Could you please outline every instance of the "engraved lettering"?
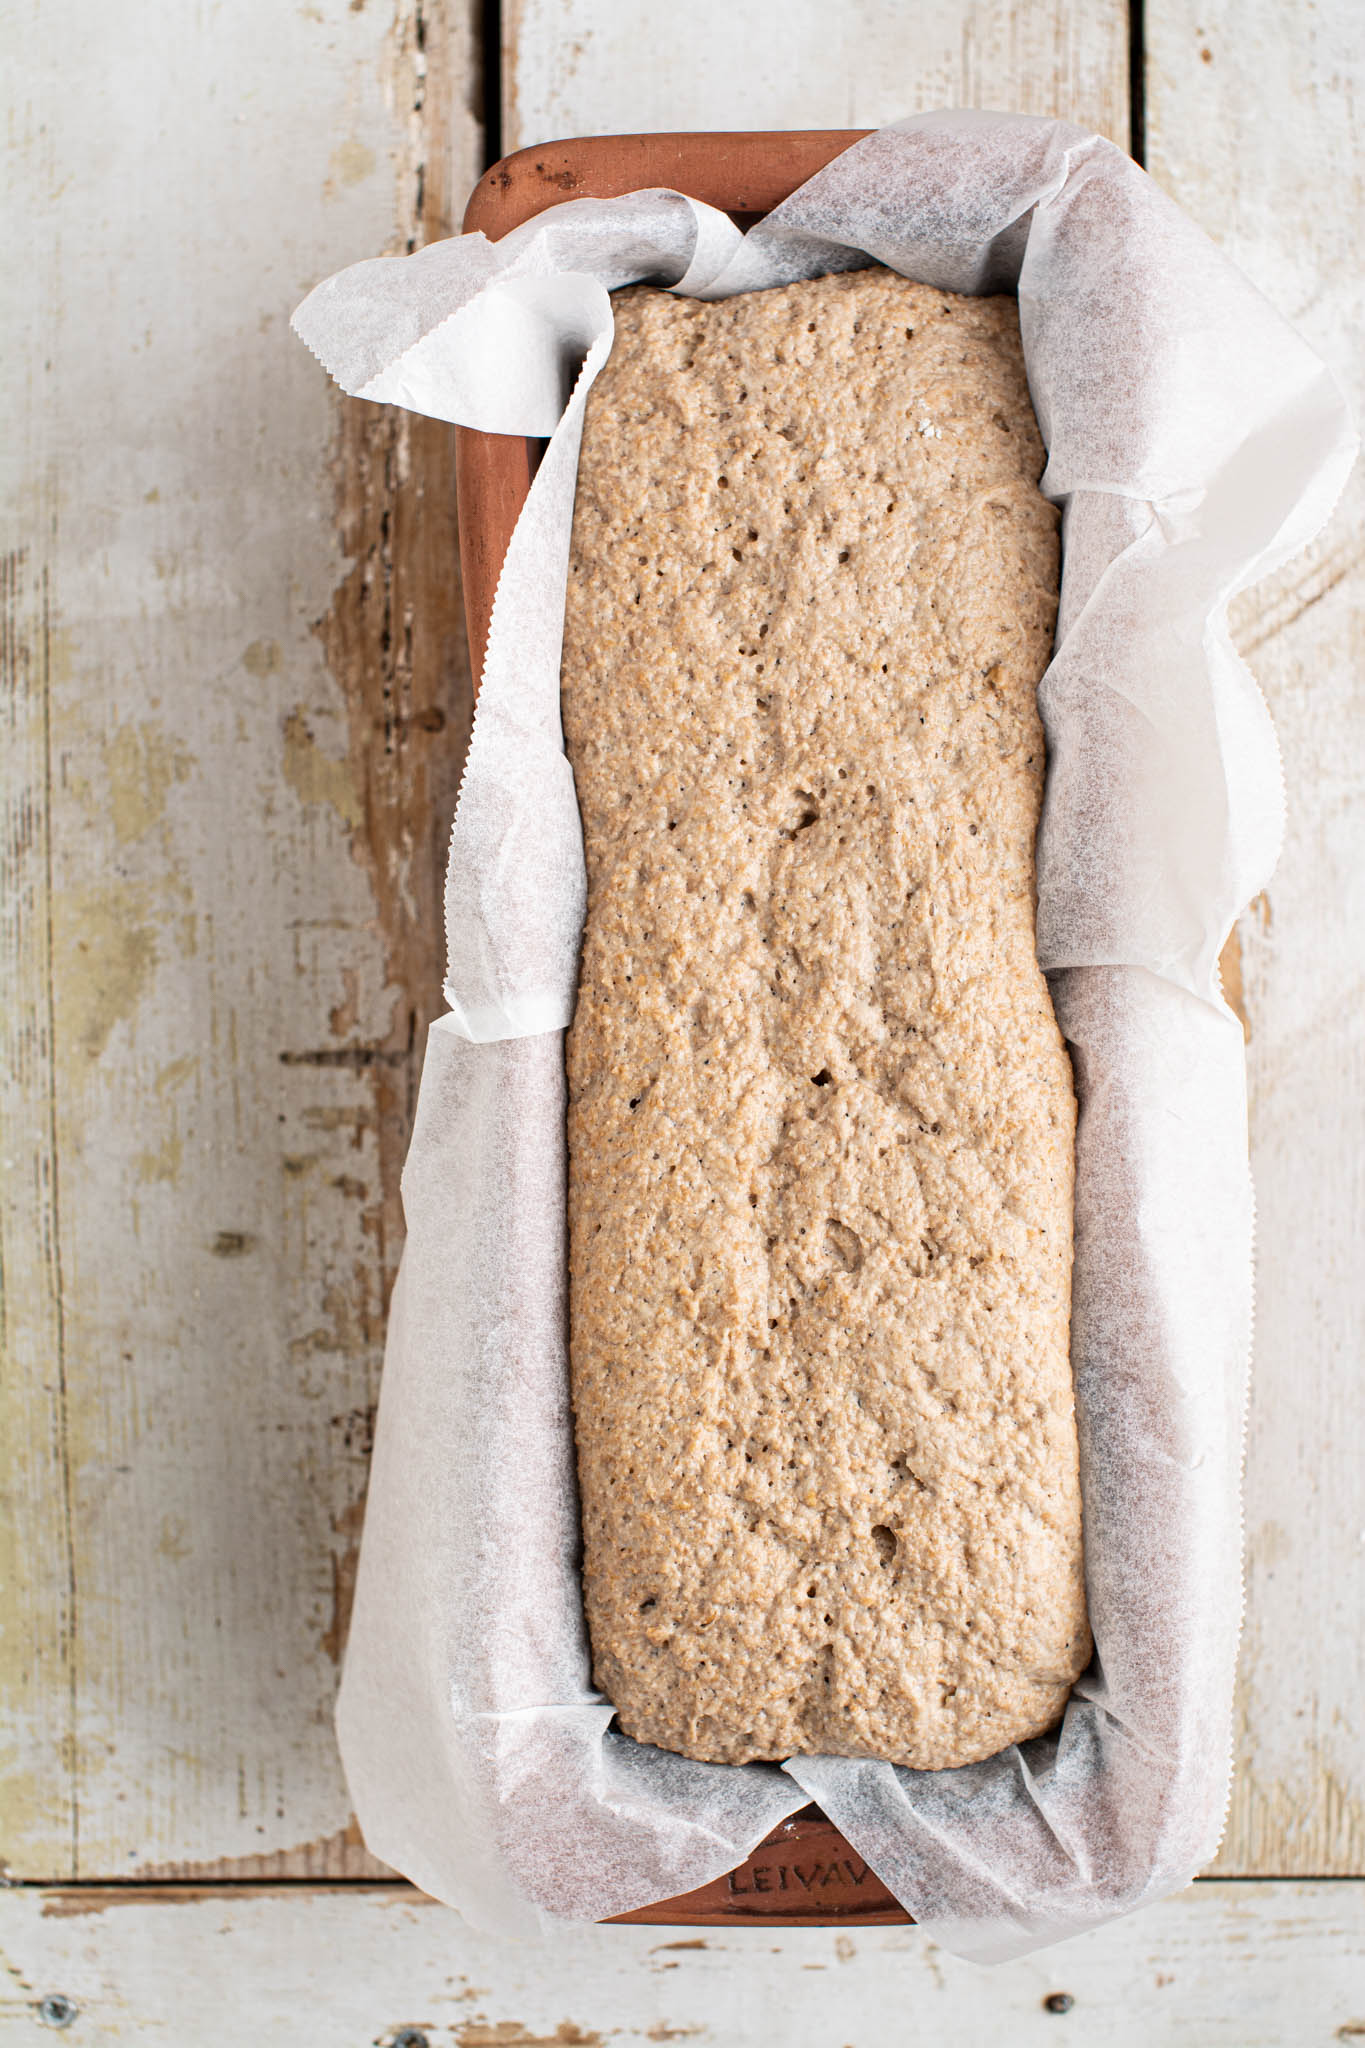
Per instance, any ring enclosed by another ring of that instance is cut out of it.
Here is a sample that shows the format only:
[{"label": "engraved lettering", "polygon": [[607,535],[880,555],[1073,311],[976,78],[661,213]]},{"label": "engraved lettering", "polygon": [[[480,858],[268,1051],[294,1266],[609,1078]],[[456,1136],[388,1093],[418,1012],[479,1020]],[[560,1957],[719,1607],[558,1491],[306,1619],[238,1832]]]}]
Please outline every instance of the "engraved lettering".
[{"label": "engraved lettering", "polygon": [[756,1866],[753,1871],[753,1889],[757,1892],[767,1892],[772,1888],[769,1881],[770,1875],[770,1866]]},{"label": "engraved lettering", "polygon": [[851,1861],[846,1860],[844,1866],[849,1873],[850,1879],[854,1886],[861,1886],[869,1878],[869,1867],[864,1863],[855,1864]]},{"label": "engraved lettering", "polygon": [[[800,1866],[793,1865],[792,1869],[795,1876],[802,1888],[808,1891],[812,1888],[812,1876],[807,1876]],[[819,1866],[815,1865],[813,1871],[818,1872]]]},{"label": "engraved lettering", "polygon": [[728,1873],[728,1886],[731,1893],[747,1893],[751,1891],[752,1887],[740,1881],[744,1874],[744,1866]]}]

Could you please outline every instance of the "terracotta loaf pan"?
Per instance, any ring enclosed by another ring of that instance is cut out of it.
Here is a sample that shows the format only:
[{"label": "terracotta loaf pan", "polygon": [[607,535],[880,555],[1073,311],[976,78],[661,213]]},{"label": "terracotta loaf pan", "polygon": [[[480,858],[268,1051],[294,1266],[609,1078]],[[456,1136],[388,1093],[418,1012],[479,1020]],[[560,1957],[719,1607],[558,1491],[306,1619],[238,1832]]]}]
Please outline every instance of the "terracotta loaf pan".
[{"label": "terracotta loaf pan", "polygon": [[[464,214],[463,229],[496,239],[550,207],[578,197],[607,198],[654,187],[674,188],[730,214],[747,228],[868,131],[819,131],[613,136],[557,142],[518,152],[491,167],[475,188]],[[494,594],[507,545],[528,490],[539,443],[457,427],[457,488],[462,571],[472,670],[477,694]]]},{"label": "terracotta loaf pan", "polygon": [[[577,197],[615,197],[641,188],[672,187],[723,210],[747,228],[868,131],[820,130],[606,136],[557,142],[518,152],[491,167],[474,190],[462,226],[496,239],[547,208]],[[698,1890],[619,1918],[658,1925],[830,1925],[907,1923],[910,1917],[817,1807],[809,1806],[783,1824],[730,1874]],[[481,673],[492,606],[506,548],[527,493],[540,443],[457,427],[457,493],[464,595],[475,690]]]}]

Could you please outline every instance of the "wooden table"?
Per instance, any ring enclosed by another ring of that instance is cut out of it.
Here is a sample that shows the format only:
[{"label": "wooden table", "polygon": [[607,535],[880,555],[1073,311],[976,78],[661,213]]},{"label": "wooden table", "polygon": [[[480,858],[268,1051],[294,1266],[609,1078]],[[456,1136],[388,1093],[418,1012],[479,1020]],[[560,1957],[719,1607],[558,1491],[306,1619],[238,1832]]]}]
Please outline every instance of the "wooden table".
[{"label": "wooden table", "polygon": [[1224,1847],[1211,1875],[1176,1900],[1032,1961],[986,1974],[952,1962],[916,1931],[585,1929],[544,1950],[479,1938],[367,1859],[349,1819],[329,1728],[362,1510],[385,1306],[402,1235],[398,1182],[427,1023],[439,1010],[440,863],[470,703],[457,578],[450,429],[338,398],[286,328],[306,287],[348,259],[448,233],[486,156],[563,134],[704,127],[866,126],[925,107],[969,103],[1067,115],[1127,143],[1359,390],[1365,19],[1350,0],[1144,0],[1056,0],[767,1],[631,8],[605,0],[508,0],[500,22],[471,0],[98,9],[92,0],[51,0],[15,19],[9,189],[18,194],[9,268],[26,306],[2,368],[17,424],[3,439],[16,518],[5,569],[3,898],[6,1409],[0,1657],[4,1663],[0,2043],[69,2025],[72,2042],[519,2045],[677,2040],[880,2048],[884,2041],[1298,2044],[1365,2037],[1365,1488],[1356,1437],[1365,1421],[1365,1003],[1365,488],[1359,480],[1315,549],[1238,604],[1237,636],[1271,702],[1285,755],[1292,825],[1281,869],[1239,929],[1261,1247],[1237,1779]]}]

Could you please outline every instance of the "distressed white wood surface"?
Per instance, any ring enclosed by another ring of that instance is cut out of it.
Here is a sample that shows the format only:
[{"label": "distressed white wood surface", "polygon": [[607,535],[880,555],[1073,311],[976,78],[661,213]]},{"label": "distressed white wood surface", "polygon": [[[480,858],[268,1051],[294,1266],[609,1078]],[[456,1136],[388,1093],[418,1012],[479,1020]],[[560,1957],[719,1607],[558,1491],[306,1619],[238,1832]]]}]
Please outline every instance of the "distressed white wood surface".
[{"label": "distressed white wood surface", "polygon": [[[1290,820],[1284,856],[1266,894],[1241,923],[1253,1162],[1257,1191],[1258,1297],[1247,1477],[1247,1616],[1240,1684],[1238,1774],[1220,1871],[1365,1872],[1365,1381],[1365,641],[1365,476],[1358,468],[1335,519],[1308,553],[1240,602],[1235,618],[1239,644],[1268,696],[1284,755]],[[1231,254],[1347,382],[1358,419],[1365,418],[1365,275],[1360,256],[1365,138],[1365,11],[1344,3],[1292,9],[1240,0],[1146,0],[1149,165],[1156,177]]]},{"label": "distressed white wood surface", "polygon": [[[159,1902],[134,1892],[14,1893],[0,1898],[0,2045],[33,2043],[44,1998],[78,2008],[65,2038],[112,2048],[161,2039],[208,2048],[587,2048],[691,2040],[718,2048],[913,2048],[1054,2048],[1069,2041],[1105,2048],[1319,2048],[1365,2036],[1365,1884],[1200,1884],[1174,1899],[1050,1953],[988,1971],[954,1960],[912,1929],[673,1934],[669,1929],[597,1928],[541,1945],[478,1937],[406,1889],[227,1890]],[[1061,1993],[1074,2002],[1064,2015],[1043,2004]]]},{"label": "distressed white wood surface", "polygon": [[[293,10],[28,0],[11,14],[7,188],[17,199],[8,286],[32,312],[0,368],[16,420],[2,450],[18,519],[6,573],[3,905],[6,1404],[0,1549],[0,1851],[21,1877],[125,1877],[174,1866],[357,1870],[329,1719],[358,1522],[409,1092],[440,957],[421,955],[435,864],[403,788],[428,773],[420,735],[457,751],[458,652],[412,653],[433,590],[453,587],[453,557],[421,560],[447,479],[438,442],[335,400],[284,326],[290,306],[327,269],[429,233],[477,170],[472,0],[320,0]],[[1097,2040],[1326,2041],[1355,2020],[1340,1971],[1358,1966],[1356,1887],[1208,1887],[1015,1973],[979,1978],[895,1930],[858,1935],[851,1960],[824,1934],[722,1938],[670,1953],[645,1929],[592,1932],[544,1963],[492,1948],[403,1892],[139,1901],[75,1918],[22,1892],[0,1896],[20,1986],[0,2024],[32,2027],[31,1987],[109,2000],[98,2039],[368,2041],[423,2009],[463,2048],[562,2040],[580,2037],[758,2039],[781,2008],[784,2040],[991,2039],[1052,2040],[1068,2021],[1034,2010],[1045,1989],[1089,1987]],[[1351,1436],[1360,1401],[1362,759],[1359,499],[1317,551],[1247,609],[1243,633],[1281,724],[1297,821],[1268,909],[1244,928],[1263,1247],[1242,1757],[1225,1864],[1243,1871],[1363,1871],[1359,1621],[1365,1518]],[[934,104],[1014,105],[1127,134],[1127,8],[1038,0],[622,9],[603,0],[516,0],[506,8],[505,145],[614,128],[867,124]],[[1360,181],[1360,35],[1348,0],[1301,11],[1147,4],[1153,168],[1343,369],[1355,363],[1360,322],[1347,180]],[[670,1960],[699,2002],[656,2013],[644,1992]],[[446,709],[404,697],[423,662],[452,671]],[[1169,2000],[1157,1929],[1190,2002]],[[981,2004],[1016,1979],[1036,2005]],[[513,2002],[455,2000],[479,1982]],[[1232,1962],[1255,1993],[1231,2005]]]},{"label": "distressed white wood surface", "polygon": [[740,7],[723,0],[649,0],[641,7],[610,0],[504,0],[503,141],[507,150],[559,137],[587,134],[703,129],[871,126],[926,109],[957,106],[1004,107],[1081,120],[1127,146],[1129,105],[1128,16],[1123,0],[858,0],[752,0]]},{"label": "distressed white wood surface", "polygon": [[[342,1835],[348,1811],[329,1728],[349,1569],[357,1538],[385,1288],[397,1252],[391,1227],[404,1100],[413,1024],[429,991],[396,981],[385,900],[433,896],[418,868],[428,849],[377,844],[374,749],[314,627],[355,618],[329,465],[341,415],[324,377],[287,329],[288,312],[320,274],[421,229],[419,187],[466,190],[478,166],[462,89],[438,134],[424,116],[420,8],[331,0],[290,9],[32,0],[7,12],[7,296],[16,303],[4,357],[7,538],[3,865],[6,1350],[1,1851],[17,1874],[128,1876],[147,1866],[258,1855]],[[473,64],[452,3],[441,50],[466,78]]]}]

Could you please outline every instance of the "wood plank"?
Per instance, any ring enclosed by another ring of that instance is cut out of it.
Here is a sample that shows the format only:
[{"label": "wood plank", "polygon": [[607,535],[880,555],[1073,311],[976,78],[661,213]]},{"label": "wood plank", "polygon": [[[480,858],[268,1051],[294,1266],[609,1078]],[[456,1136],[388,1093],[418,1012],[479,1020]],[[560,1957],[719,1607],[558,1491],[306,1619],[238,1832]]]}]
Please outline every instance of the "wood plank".
[{"label": "wood plank", "polygon": [[[1291,823],[1280,869],[1240,926],[1258,1222],[1258,1303],[1247,1477],[1247,1619],[1240,1682],[1238,1771],[1219,1871],[1296,1873],[1365,1872],[1365,1475],[1358,1449],[1365,1422],[1365,1294],[1359,1275],[1365,1232],[1365,751],[1365,481],[1358,469],[1336,518],[1310,551],[1237,604],[1235,634],[1271,704],[1284,755]],[[1365,151],[1365,17],[1345,0],[1297,11],[1254,0],[1146,0],[1149,167],[1233,257],[1347,381],[1358,419],[1365,415],[1365,292],[1359,261],[1360,180]]]},{"label": "wood plank", "polygon": [[608,0],[507,0],[503,8],[503,151],[559,137],[694,128],[712,129],[868,127],[930,108],[964,105],[1058,115],[1090,124],[1127,147],[1129,109],[1128,12],[1122,0],[921,0],[912,8],[878,0],[836,7],[813,0],[757,0],[742,9],[713,0],[641,13]]},{"label": "wood plank", "polygon": [[212,2048],[344,2048],[365,2041],[392,2048],[598,2048],[694,2039],[722,2048],[748,2048],[780,2037],[784,2048],[878,2048],[885,2042],[954,2043],[954,2048],[1053,2048],[1061,2038],[1134,2048],[1302,2048],[1365,2036],[1365,1885],[1344,1883],[1204,1883],[1161,1905],[1037,1957],[988,1971],[954,1960],[915,1929],[711,1931],[688,1939],[647,1927],[584,1928],[546,1942],[511,1943],[478,1935],[407,1887],[304,1889],[14,1891],[0,1897],[0,1947],[7,1971],[0,1995],[0,2044],[29,2043],[45,1997],[58,2020],[70,2013],[71,2040],[96,2039],[106,2048],[162,2037]]},{"label": "wood plank", "polygon": [[11,1396],[4,1488],[23,1543],[2,1595],[10,1654],[4,1850],[18,1875],[126,1875],[221,1860],[252,1871],[362,1871],[329,1725],[358,1539],[385,1307],[400,1237],[398,1177],[427,1018],[441,1009],[440,869],[470,697],[460,622],[450,430],[338,401],[286,325],[307,285],[354,256],[445,232],[477,170],[478,127],[466,107],[475,9],[465,1],[195,11],[151,0],[136,23],[58,0],[15,25],[9,171],[32,317],[4,372],[28,437],[11,442],[25,612],[50,660],[12,668],[10,769],[18,777],[7,927],[24,1110],[6,1126],[14,1232],[6,1246]]},{"label": "wood plank", "polygon": [[[0,1602],[0,1688],[8,1708],[0,1728],[0,1780],[5,1786],[5,1835],[0,1854],[22,1862],[37,1844],[51,1874],[75,1874],[77,1818],[73,1768],[75,1697],[72,1657],[76,1601],[67,1450],[67,1387],[59,1238],[51,981],[51,775],[49,707],[54,668],[65,656],[51,635],[46,577],[31,548],[16,534],[0,566],[0,988],[0,1125],[12,1198],[0,1204],[0,1278],[5,1398],[0,1407]],[[40,486],[32,512],[36,532],[52,522],[55,507]]]}]

